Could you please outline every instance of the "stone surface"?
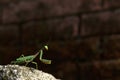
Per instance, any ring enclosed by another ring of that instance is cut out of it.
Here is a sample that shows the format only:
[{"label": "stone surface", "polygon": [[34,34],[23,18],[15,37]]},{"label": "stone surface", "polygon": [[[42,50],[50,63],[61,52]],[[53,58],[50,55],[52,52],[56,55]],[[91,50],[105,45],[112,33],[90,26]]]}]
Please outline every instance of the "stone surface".
[{"label": "stone surface", "polygon": [[46,73],[42,71],[41,71],[31,68],[23,66],[13,65],[1,65],[0,68],[0,80],[60,80],[58,79],[57,79],[50,74]]}]

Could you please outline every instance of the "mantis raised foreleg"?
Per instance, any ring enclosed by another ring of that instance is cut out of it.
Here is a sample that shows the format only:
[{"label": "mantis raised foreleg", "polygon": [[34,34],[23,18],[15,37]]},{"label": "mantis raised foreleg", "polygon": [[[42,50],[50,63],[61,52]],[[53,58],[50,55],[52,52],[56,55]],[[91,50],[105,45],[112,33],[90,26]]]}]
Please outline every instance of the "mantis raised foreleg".
[{"label": "mantis raised foreleg", "polygon": [[51,60],[44,59],[42,58],[43,54],[43,50],[40,50],[40,61],[46,64],[51,64]]}]

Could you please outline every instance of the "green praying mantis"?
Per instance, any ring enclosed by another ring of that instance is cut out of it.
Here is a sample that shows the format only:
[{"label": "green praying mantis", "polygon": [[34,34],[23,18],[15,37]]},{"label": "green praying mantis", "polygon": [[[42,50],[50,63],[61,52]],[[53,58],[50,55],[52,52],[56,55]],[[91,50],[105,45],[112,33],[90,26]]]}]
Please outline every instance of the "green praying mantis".
[{"label": "green praying mantis", "polygon": [[25,56],[23,54],[18,58],[14,61],[11,62],[11,64],[22,64],[26,63],[25,66],[29,65],[28,64],[28,63],[32,63],[35,64],[37,69],[38,69],[38,67],[37,63],[33,61],[39,54],[39,58],[41,62],[47,64],[51,64],[51,60],[44,59],[42,58],[43,54],[43,49],[44,49],[48,50],[48,46],[46,44],[42,49],[38,50],[40,51],[38,52],[37,53],[33,55]]}]

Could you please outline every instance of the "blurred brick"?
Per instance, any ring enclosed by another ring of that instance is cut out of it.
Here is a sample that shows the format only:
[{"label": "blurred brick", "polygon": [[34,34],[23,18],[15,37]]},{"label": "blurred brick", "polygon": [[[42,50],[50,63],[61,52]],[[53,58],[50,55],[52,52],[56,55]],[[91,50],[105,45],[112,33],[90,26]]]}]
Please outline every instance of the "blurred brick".
[{"label": "blurred brick", "polygon": [[71,0],[59,0],[61,1],[57,0],[56,1],[52,0],[48,0],[50,1],[46,0],[43,0],[43,2],[49,5],[50,5],[51,9],[51,12],[57,14],[58,15],[70,13],[73,13],[81,11],[86,11],[97,10],[101,9],[101,8],[100,4],[101,0],[85,0],[87,1],[81,0],[77,0],[71,1],[73,0],[69,1]]},{"label": "blurred brick", "polygon": [[32,44],[30,45],[35,44],[36,37],[36,33],[35,28],[36,27],[34,23],[35,22],[29,22],[31,23],[27,23],[22,26],[21,37],[22,35],[22,41],[24,45],[29,44],[27,45]]},{"label": "blurred brick", "polygon": [[[81,43],[73,41],[69,42],[63,42],[59,43],[61,42],[57,43],[58,42],[49,43],[49,45],[50,47],[48,52],[50,52],[46,55],[48,55],[53,59],[57,60],[61,60],[61,62],[64,61],[70,61],[68,60],[75,61],[77,59],[79,60],[77,61],[83,62],[87,62],[97,60],[104,60],[119,59],[120,55],[119,46],[120,43],[119,38],[115,40],[113,39],[108,38],[108,42],[107,40],[105,44],[104,43],[103,51],[105,52],[99,53],[98,47],[97,49],[98,46],[99,38],[94,39],[96,38],[93,39],[88,39],[81,42]],[[69,60],[68,58],[69,56]]]},{"label": "blurred brick", "polygon": [[20,22],[18,21],[24,20],[28,20],[41,17],[46,14],[45,13],[46,6],[39,1],[40,0],[30,1],[26,0],[26,1],[23,0],[21,1],[16,2],[12,1],[4,7],[3,12],[3,23]]},{"label": "blurred brick", "polygon": [[11,46],[0,46],[0,64],[11,64],[9,63],[13,60],[15,60],[15,56],[16,57],[20,55],[19,50],[17,46],[13,46],[9,45]]},{"label": "blurred brick", "polygon": [[80,68],[81,72],[80,70],[81,75],[80,73],[82,80],[89,80],[87,79],[92,80],[115,80],[113,79],[118,80],[119,80],[120,76],[119,78],[120,74],[119,73],[120,67],[119,69],[120,64],[120,60],[119,59],[117,60],[103,61],[97,61],[89,63],[78,64],[80,65]]},{"label": "blurred brick", "polygon": [[102,7],[107,8],[109,9],[110,8],[116,8],[120,7],[120,0],[103,0],[104,4],[105,5]]},{"label": "blurred brick", "polygon": [[16,45],[18,42],[18,27],[16,25],[6,26],[1,25],[0,28],[0,44],[3,45]]},{"label": "blurred brick", "polygon": [[[58,66],[53,66],[55,67],[51,70],[56,77],[60,77],[61,79],[68,80],[77,80],[77,68],[75,63],[69,62],[64,62],[60,64],[56,65]],[[69,66],[69,67],[68,68],[68,66]]]},{"label": "blurred brick", "polygon": [[11,1],[9,0],[1,0],[0,3],[1,4],[5,4]]},{"label": "blurred brick", "polygon": [[101,10],[101,0],[81,0],[80,4],[79,9],[82,13],[82,10],[84,12],[85,11],[89,12],[88,11]]},{"label": "blurred brick", "polygon": [[39,19],[43,17],[54,16],[60,15],[69,14],[82,11],[86,11],[99,10],[101,9],[100,4],[100,0],[86,0],[88,1],[81,0],[83,1],[77,0],[74,1],[70,0],[72,1],[66,0],[60,0],[62,1],[56,0],[57,1],[51,0],[43,0],[41,1],[37,0],[31,1],[25,0],[27,1],[21,0],[23,1],[16,1],[18,2],[13,1],[9,2],[10,3],[6,5],[3,10],[3,23],[20,22],[18,21],[24,20],[28,20],[35,19],[35,18]]},{"label": "blurred brick", "polygon": [[68,17],[70,18],[59,19],[61,20],[57,19],[56,20],[40,21],[36,22],[32,21],[27,23],[23,25],[23,31],[21,31],[22,39],[23,43],[26,44],[30,43],[30,44],[34,43],[33,44],[37,42],[35,41],[46,42],[47,42],[51,40],[65,40],[74,39],[72,38],[78,35],[78,29],[77,31],[78,27],[77,29],[78,23],[78,18],[76,17]]},{"label": "blurred brick", "polygon": [[[36,29],[37,33],[38,36],[36,37],[39,39],[43,39],[41,38],[45,39],[44,38],[48,40],[52,39],[53,40],[64,40],[73,39],[71,38],[78,35],[78,30],[74,29],[78,26],[78,18],[76,17],[70,17],[66,18],[53,20],[47,20],[49,21],[38,23],[41,24],[37,26],[37,31]],[[46,36],[43,36],[44,35]]]},{"label": "blurred brick", "polygon": [[82,34],[83,35],[99,34],[103,34],[114,33],[112,34],[120,32],[120,23],[119,25],[120,17],[120,13],[116,11],[117,12],[109,12],[97,13],[93,14],[83,15],[83,23],[82,27],[83,25],[83,30],[84,30]]},{"label": "blurred brick", "polygon": [[69,62],[63,62],[61,65],[60,63],[51,70],[51,72],[53,72],[52,74],[56,76],[56,77],[60,77],[61,79],[70,80],[78,79],[85,80],[115,80],[113,79],[118,80],[120,79],[120,66],[119,68],[120,64],[120,60],[118,58],[117,60],[113,60],[97,61],[83,63],[79,62],[78,63],[72,62],[74,63],[67,61]]}]

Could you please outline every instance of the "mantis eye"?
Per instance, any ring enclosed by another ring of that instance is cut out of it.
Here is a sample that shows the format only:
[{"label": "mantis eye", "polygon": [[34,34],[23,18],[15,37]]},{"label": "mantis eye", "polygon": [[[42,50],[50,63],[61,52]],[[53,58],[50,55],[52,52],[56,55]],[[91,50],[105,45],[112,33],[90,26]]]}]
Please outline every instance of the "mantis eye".
[{"label": "mantis eye", "polygon": [[48,45],[44,46],[46,50],[48,50],[48,46],[46,46]]}]

